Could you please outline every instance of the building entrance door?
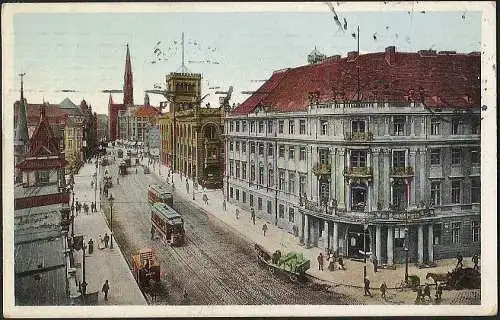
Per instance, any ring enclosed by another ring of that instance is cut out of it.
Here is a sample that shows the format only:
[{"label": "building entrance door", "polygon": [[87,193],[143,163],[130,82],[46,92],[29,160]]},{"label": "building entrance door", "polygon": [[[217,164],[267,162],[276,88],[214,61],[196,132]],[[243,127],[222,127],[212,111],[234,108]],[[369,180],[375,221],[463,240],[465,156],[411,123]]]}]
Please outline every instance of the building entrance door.
[{"label": "building entrance door", "polygon": [[[351,225],[348,230],[347,234],[347,238],[348,256],[355,258],[363,258],[363,252],[366,245],[366,252],[370,252],[370,238],[368,230],[364,231],[364,225]],[[365,243],[363,240],[363,236],[365,233]]]}]

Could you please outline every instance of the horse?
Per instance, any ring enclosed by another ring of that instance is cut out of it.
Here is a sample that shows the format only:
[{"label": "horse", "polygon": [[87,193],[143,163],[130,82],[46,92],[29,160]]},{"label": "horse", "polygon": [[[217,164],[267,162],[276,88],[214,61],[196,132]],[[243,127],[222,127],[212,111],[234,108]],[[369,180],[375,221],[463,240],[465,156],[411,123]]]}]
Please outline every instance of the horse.
[{"label": "horse", "polygon": [[429,272],[426,276],[426,279],[432,278],[434,280],[435,284],[436,286],[438,282],[447,282],[447,281],[449,277],[449,273],[433,273]]}]

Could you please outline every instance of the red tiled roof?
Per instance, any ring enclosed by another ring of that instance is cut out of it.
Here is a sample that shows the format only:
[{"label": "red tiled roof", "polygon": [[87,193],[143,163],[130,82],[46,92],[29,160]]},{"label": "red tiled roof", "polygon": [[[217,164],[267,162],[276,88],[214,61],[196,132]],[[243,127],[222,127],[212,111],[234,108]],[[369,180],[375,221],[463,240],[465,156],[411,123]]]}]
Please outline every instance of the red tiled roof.
[{"label": "red tiled roof", "polygon": [[160,112],[157,108],[147,105],[143,105],[136,110],[135,115],[137,117],[154,117],[161,113]]},{"label": "red tiled roof", "polygon": [[70,163],[63,158],[55,158],[43,159],[37,158],[39,159],[26,159],[20,163],[16,166],[18,169],[27,170],[48,169],[55,168],[63,168],[65,167]]},{"label": "red tiled roof", "polygon": [[[59,107],[59,105],[53,104],[46,104],[46,117],[50,124],[64,123],[69,114]],[[32,126],[37,125],[40,121],[40,111],[42,104],[27,104],[27,125]],[[19,101],[14,102],[14,114],[15,124],[19,111]]]},{"label": "red tiled roof", "polygon": [[357,69],[359,65],[360,100],[369,101],[423,101],[427,107],[438,107],[467,108],[480,105],[480,54],[456,54],[452,52],[441,54],[428,51],[417,53],[407,53],[393,52],[392,54],[384,52],[366,54],[339,59],[328,59],[321,63],[302,66],[275,73],[261,88],[231,113],[235,115],[251,113],[259,105],[268,106],[277,111],[305,111],[309,103],[309,93],[316,91],[319,95],[319,102],[338,101],[357,101]]}]

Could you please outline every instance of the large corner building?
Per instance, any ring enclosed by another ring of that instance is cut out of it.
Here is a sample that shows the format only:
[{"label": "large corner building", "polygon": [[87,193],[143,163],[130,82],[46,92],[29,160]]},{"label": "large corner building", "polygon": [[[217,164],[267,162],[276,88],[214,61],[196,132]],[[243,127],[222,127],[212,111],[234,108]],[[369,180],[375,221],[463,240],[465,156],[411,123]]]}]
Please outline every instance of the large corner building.
[{"label": "large corner building", "polygon": [[410,262],[431,263],[437,259],[455,257],[457,253],[467,256],[480,251],[480,208],[481,192],[480,167],[480,54],[475,52],[467,54],[445,51],[424,50],[414,53],[396,52],[395,47],[387,47],[385,52],[365,54],[350,52],[346,57],[313,55],[319,59],[310,58],[308,65],[276,71],[255,93],[229,114],[225,121],[226,149],[224,189],[229,201],[247,209],[253,207],[258,215],[270,222],[294,232],[304,245],[330,249],[346,256],[355,257],[363,251],[374,253],[380,264],[403,263],[407,252]]}]

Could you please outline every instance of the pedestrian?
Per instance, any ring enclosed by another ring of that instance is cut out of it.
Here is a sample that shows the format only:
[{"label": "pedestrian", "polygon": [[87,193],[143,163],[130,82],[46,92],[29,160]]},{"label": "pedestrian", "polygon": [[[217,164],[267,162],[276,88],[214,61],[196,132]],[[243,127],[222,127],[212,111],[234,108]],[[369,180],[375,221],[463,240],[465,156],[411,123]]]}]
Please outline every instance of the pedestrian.
[{"label": "pedestrian", "polygon": [[338,258],[339,270],[342,269],[340,270],[345,270],[344,261],[343,263],[343,259],[341,256]]},{"label": "pedestrian", "polygon": [[417,295],[415,300],[415,304],[421,304],[423,296],[422,298],[422,288],[419,286],[417,289]]},{"label": "pedestrian", "polygon": [[479,260],[479,255],[476,253],[475,253],[472,258],[472,263],[473,261],[474,265],[473,269],[475,270],[479,270],[479,264],[478,266]]},{"label": "pedestrian", "polygon": [[151,238],[153,241],[155,232],[153,225],[151,228]]},{"label": "pedestrian", "polygon": [[206,205],[208,205],[208,197],[205,192],[203,195],[203,200]]},{"label": "pedestrian", "polygon": [[431,295],[429,283],[428,285],[427,283],[424,287],[423,294],[422,298],[425,298],[427,296],[431,301]]},{"label": "pedestrian", "polygon": [[364,281],[364,294],[365,296],[369,296],[372,297],[372,296],[369,290],[370,289],[369,285],[370,287],[370,282],[367,276],[366,278],[365,276]]},{"label": "pedestrian", "polygon": [[318,270],[323,271],[323,267],[324,259],[323,254],[320,252],[317,258],[318,264]]},{"label": "pedestrian", "polygon": [[251,209],[251,218],[254,225],[255,225],[255,211],[253,207]]},{"label": "pedestrian", "polygon": [[387,286],[385,282],[386,281],[383,281],[380,287],[381,295],[382,298],[385,299],[386,299],[386,294]]},{"label": "pedestrian", "polygon": [[119,186],[119,177],[117,175],[117,183]]},{"label": "pedestrian", "polygon": [[442,291],[442,287],[440,283],[438,283],[436,287],[436,292],[435,296],[436,302],[440,302],[441,301]]},{"label": "pedestrian", "polygon": [[456,257],[457,261],[456,269],[458,269],[460,265],[460,268],[463,268],[463,257],[460,253],[456,255],[458,256]]},{"label": "pedestrian", "polygon": [[138,171],[137,167],[136,166],[135,171],[136,175]]},{"label": "pedestrian", "polygon": [[105,301],[108,301],[108,294],[109,288],[109,284],[108,280],[106,280],[102,288],[102,292],[104,292],[105,298],[104,296]]},{"label": "pedestrian", "polygon": [[107,233],[106,232],[104,238],[105,248],[108,248],[109,237]]},{"label": "pedestrian", "polygon": [[93,253],[93,241],[91,238],[88,242],[88,253],[91,254]]},{"label": "pedestrian", "polygon": [[239,209],[237,208],[236,207],[235,212],[236,219],[239,219]]},{"label": "pedestrian", "polygon": [[189,184],[186,178],[186,191],[189,195]]},{"label": "pedestrian", "polygon": [[328,270],[331,271],[335,271],[335,264],[336,260],[333,254],[329,254],[327,260],[329,261]]},{"label": "pedestrian", "polygon": [[95,182],[91,181],[91,187],[93,187],[94,183]]},{"label": "pedestrian", "polygon": [[225,212],[226,210],[226,201],[224,198],[223,203],[223,208]]},{"label": "pedestrian", "polygon": [[82,296],[85,296],[86,292],[86,289],[88,284],[84,281],[85,282],[80,283],[80,290],[82,294]]},{"label": "pedestrian", "polygon": [[375,254],[372,256],[372,260],[374,271],[374,273],[376,273],[378,268],[378,262],[377,257]]},{"label": "pedestrian", "polygon": [[264,225],[262,227],[263,235],[265,236],[266,235],[266,231],[268,230],[267,224],[265,222]]}]

